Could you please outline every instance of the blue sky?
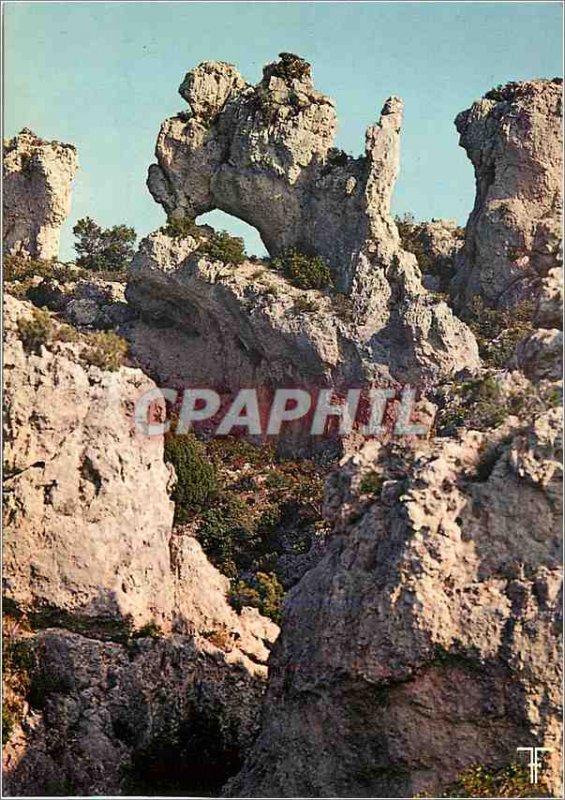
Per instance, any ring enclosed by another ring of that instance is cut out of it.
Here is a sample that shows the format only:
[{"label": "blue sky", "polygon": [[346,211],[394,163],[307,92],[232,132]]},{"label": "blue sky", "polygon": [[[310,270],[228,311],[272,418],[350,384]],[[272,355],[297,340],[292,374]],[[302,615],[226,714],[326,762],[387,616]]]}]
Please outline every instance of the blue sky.
[{"label": "blue sky", "polygon": [[[164,223],[164,214],[145,189],[146,169],[151,162],[160,121],[187,106],[176,91],[186,71],[205,59],[233,62],[248,81],[259,81],[262,66],[283,51],[296,52],[313,64],[315,85],[336,100],[339,122],[337,145],[356,155],[362,152],[365,128],[376,120],[387,95],[396,94],[405,100],[401,171],[393,202],[396,212],[412,211],[417,218],[450,217],[464,224],[472,205],[474,193],[473,171],[459,143],[452,119],[492,86],[512,80],[561,75],[561,3],[505,3],[493,1],[481,3],[275,3],[8,3],[4,5],[5,51],[4,136],[12,136],[25,125],[41,136],[76,144],[82,166],[75,182],[72,214],[63,231],[62,258],[73,258],[71,227],[77,219],[88,214],[102,225],[129,223],[142,235]],[[215,212],[217,225],[248,234],[245,225]],[[251,252],[261,252],[258,237],[252,232],[247,238]]]}]

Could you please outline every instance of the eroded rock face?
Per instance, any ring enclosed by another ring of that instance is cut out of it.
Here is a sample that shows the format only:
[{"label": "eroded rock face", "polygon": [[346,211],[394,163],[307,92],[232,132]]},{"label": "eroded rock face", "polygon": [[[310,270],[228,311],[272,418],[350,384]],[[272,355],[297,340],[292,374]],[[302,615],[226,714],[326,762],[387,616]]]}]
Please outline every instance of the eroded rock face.
[{"label": "eroded rock face", "polygon": [[216,645],[202,637],[141,638],[127,645],[51,628],[24,640],[35,666],[32,671],[30,699],[22,725],[16,729],[4,751],[4,796],[171,794],[182,788],[192,794],[217,794],[226,778],[235,773],[256,732],[264,679],[236,658],[233,648]]},{"label": "eroded rock face", "polygon": [[[465,433],[460,440],[435,440],[412,454],[384,450],[376,444],[368,445],[338,471],[328,489],[327,512],[335,527],[326,554],[292,591],[285,605],[284,633],[274,649],[262,731],[242,772],[226,791],[229,796],[305,796],[409,797],[419,793],[437,796],[467,768],[476,763],[502,766],[515,761],[517,743],[555,748],[547,775],[554,794],[560,795],[561,654],[557,634],[561,603],[560,459],[561,455],[560,409],[541,415],[529,428],[521,428],[515,418],[496,434]],[[361,478],[369,469],[381,476],[377,496],[360,495]]]},{"label": "eroded rock face", "polygon": [[239,648],[260,662],[268,656],[262,640],[273,635],[274,625],[267,636],[251,617],[238,616],[226,602],[229,582],[207,560],[195,538],[172,534],[174,506],[170,498],[175,473],[163,462],[163,437],[143,435],[134,426],[134,405],[140,397],[156,385],[139,370],[126,367],[112,373],[79,361],[77,344],[55,343],[38,354],[25,352],[18,331],[18,320],[31,318],[31,306],[6,295],[4,360],[5,366],[5,486],[4,573],[5,595],[23,611],[63,625],[71,618],[116,626],[127,621],[137,627],[153,622],[165,629],[184,633],[221,628],[238,632]]},{"label": "eroded rock face", "polygon": [[72,181],[78,168],[78,158],[76,148],[72,145],[42,140],[25,127],[17,136],[3,143],[3,246],[5,254],[28,256],[32,258],[51,259],[59,256],[60,230],[70,211]]},{"label": "eroded rock face", "polygon": [[[226,601],[230,582],[210,564],[196,539],[183,530],[172,530],[173,506],[169,496],[175,474],[163,461],[163,438],[142,436],[134,427],[134,405],[142,393],[156,386],[138,369],[123,367],[111,373],[81,360],[81,343],[60,341],[56,332],[49,343],[30,353],[22,345],[21,322],[33,320],[31,304],[5,296],[5,514],[3,548],[4,607],[23,621],[6,645],[8,697],[19,709],[4,752],[4,791],[9,795],[167,793],[179,786],[214,793],[237,768],[255,733],[270,647],[279,628],[251,607],[236,613]],[[13,662],[11,654],[17,645],[20,658]]]},{"label": "eroded rock face", "polygon": [[562,80],[554,79],[512,83],[490,92],[457,117],[455,123],[460,136],[460,141],[475,169],[476,189],[475,204],[466,228],[466,242],[460,267],[453,288],[457,304],[463,308],[473,296],[479,295],[490,305],[510,306],[537,293],[541,279],[561,263],[562,159]]},{"label": "eroded rock face", "polygon": [[398,171],[402,103],[395,97],[387,99],[379,122],[367,130],[365,156],[355,159],[333,148],[336,120],[333,101],[313,88],[310,66],[300,58],[284,53],[278,62],[265,66],[262,81],[254,87],[247,84],[232,65],[206,61],[187,74],[179,91],[191,105],[192,113],[188,120],[177,116],[163,122],[156,146],[157,163],[149,168],[148,189],[170,215],[194,217],[217,208],[244,220],[257,229],[272,256],[290,247],[324,256],[334,270],[339,288],[350,290],[360,253],[366,249],[372,260],[387,264],[398,249],[398,236],[390,218],[390,199]]},{"label": "eroded rock face", "polygon": [[135,355],[163,385],[189,385],[202,380],[233,387],[251,384],[269,386],[290,385],[289,381],[312,385],[345,385],[350,381],[386,382],[430,380],[479,363],[474,337],[463,323],[454,317],[445,303],[439,303],[402,272],[389,276],[396,295],[387,284],[390,303],[383,312],[378,326],[372,311],[368,321],[365,307],[354,300],[334,299],[328,294],[297,289],[265,265],[247,262],[235,269],[196,253],[196,239],[174,239],[159,231],[145,239],[133,261],[126,296],[143,317],[128,332]]}]

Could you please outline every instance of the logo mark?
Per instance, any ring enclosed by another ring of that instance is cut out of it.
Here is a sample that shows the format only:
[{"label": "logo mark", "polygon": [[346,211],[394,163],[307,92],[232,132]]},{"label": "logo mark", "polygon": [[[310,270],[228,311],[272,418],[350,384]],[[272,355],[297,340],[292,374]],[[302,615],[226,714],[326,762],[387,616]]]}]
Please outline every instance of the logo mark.
[{"label": "logo mark", "polygon": [[552,748],[538,747],[518,747],[516,750],[530,753],[529,769],[530,767],[530,783],[537,784],[539,777],[539,771],[544,767],[543,760],[539,760],[539,754],[543,753],[552,752]]}]

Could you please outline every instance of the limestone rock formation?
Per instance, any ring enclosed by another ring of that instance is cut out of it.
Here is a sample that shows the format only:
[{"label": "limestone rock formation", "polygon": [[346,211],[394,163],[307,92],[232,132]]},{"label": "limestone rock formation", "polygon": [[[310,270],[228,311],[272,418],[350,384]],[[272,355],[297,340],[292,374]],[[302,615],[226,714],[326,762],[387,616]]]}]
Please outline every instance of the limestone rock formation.
[{"label": "limestone rock formation", "polygon": [[164,462],[162,437],[145,436],[136,429],[133,416],[136,400],[156,385],[139,370],[126,367],[112,373],[84,363],[78,357],[79,344],[56,342],[34,354],[25,352],[18,330],[18,320],[31,318],[30,306],[7,295],[4,321],[7,335],[4,352],[6,417],[4,458],[7,477],[5,484],[4,575],[6,598],[44,623],[54,620],[63,625],[69,617],[110,627],[131,624],[138,627],[153,621],[167,631],[192,632],[221,627],[238,632],[240,647],[258,661],[266,658],[264,637],[251,618],[239,617],[226,603],[229,581],[210,565],[193,537],[172,535],[173,505],[169,497],[174,475]]},{"label": "limestone rock formation", "polygon": [[78,168],[78,158],[75,146],[54,141],[50,142],[41,139],[25,127],[16,137],[4,141],[3,148],[3,246],[5,254],[14,254],[43,259],[57,258],[59,254],[60,230],[70,211],[72,181]]},{"label": "limestone rock formation", "polygon": [[457,259],[464,243],[464,230],[458,226],[454,220],[434,219],[428,222],[416,222],[405,219],[397,220],[403,247],[416,255],[418,259],[418,264],[422,272],[422,282],[425,288],[431,291],[442,292],[448,292],[450,283],[455,273]]},{"label": "limestone rock formation", "polygon": [[194,218],[216,208],[242,219],[257,228],[271,256],[291,247],[323,256],[334,270],[338,289],[349,291],[360,268],[359,259],[362,251],[382,267],[391,264],[394,254],[398,255],[398,235],[390,217],[390,201],[399,166],[399,137],[403,103],[393,96],[385,102],[379,122],[367,130],[364,156],[355,159],[332,147],[337,122],[333,101],[313,88],[310,65],[292,54],[281,54],[280,60],[264,67],[263,78],[255,88],[245,83],[233,65],[206,61],[186,75],[179,91],[190,104],[193,114],[174,117],[163,122],[156,146],[157,163],[149,167],[148,186],[156,201],[172,216]]},{"label": "limestone rock formation", "polygon": [[[209,563],[199,543],[183,530],[172,530],[173,506],[169,496],[174,474],[163,461],[163,438],[143,436],[134,427],[134,405],[142,393],[155,386],[140,370],[123,366],[112,373],[84,361],[81,341],[65,341],[59,322],[48,344],[24,349],[24,323],[33,324],[33,306],[7,295],[5,313],[5,512],[3,550],[4,608],[20,620],[5,645],[7,694],[11,718],[4,755],[4,789],[8,795],[125,793],[158,788],[166,778],[157,766],[163,758],[183,785],[218,790],[225,778],[234,773],[255,732],[270,646],[278,634],[277,626],[250,607],[236,613],[226,602],[230,582]],[[201,772],[190,766],[197,753]]]},{"label": "limestone rock formation", "polygon": [[247,262],[235,269],[198,253],[196,238],[176,239],[158,231],[145,239],[133,260],[126,296],[142,317],[128,332],[136,357],[162,385],[193,385],[199,381],[239,388],[245,384],[284,386],[296,382],[308,385],[343,385],[356,381],[387,382],[432,380],[466,367],[473,368],[479,364],[475,340],[466,326],[454,317],[445,303],[439,303],[404,274],[390,275],[391,284],[398,288],[394,297],[387,283],[390,305],[377,328],[368,322],[364,309],[351,300],[314,290],[305,291],[292,286],[285,278],[262,264]]},{"label": "limestone rock formation", "polygon": [[460,136],[460,141],[475,169],[476,189],[475,204],[467,225],[465,247],[453,289],[457,304],[462,308],[477,294],[490,305],[510,306],[537,293],[540,282],[550,271],[561,264],[562,164],[562,80],[527,80],[494,89],[457,117],[455,123]]},{"label": "limestone rock formation", "polygon": [[241,661],[228,638],[211,641],[201,636],[142,637],[126,643],[107,641],[51,627],[19,640],[19,652],[28,652],[30,692],[24,715],[4,749],[4,796],[11,796],[173,794],[180,787],[191,794],[217,794],[226,778],[236,771],[256,733],[264,676]]},{"label": "limestone rock formation", "polygon": [[[516,760],[516,747],[537,745],[554,748],[547,777],[551,791],[560,797],[561,697],[561,657],[558,636],[561,602],[561,465],[560,409],[543,414],[528,428],[515,418],[494,433],[464,432],[460,439],[430,441],[412,453],[371,444],[350,458],[328,488],[327,515],[335,524],[326,554],[287,597],[282,635],[273,654],[261,733],[241,774],[228,786],[227,796],[384,797],[439,796],[462,771],[476,763],[502,767]],[[363,475],[373,474],[370,493],[363,489]]]}]

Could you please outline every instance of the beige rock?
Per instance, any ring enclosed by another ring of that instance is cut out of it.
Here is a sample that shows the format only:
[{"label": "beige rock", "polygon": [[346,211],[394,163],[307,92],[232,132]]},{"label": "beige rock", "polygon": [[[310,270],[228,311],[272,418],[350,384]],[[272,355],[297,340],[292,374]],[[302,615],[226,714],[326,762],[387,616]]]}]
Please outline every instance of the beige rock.
[{"label": "beige rock", "polygon": [[465,248],[453,289],[457,303],[462,307],[475,295],[479,295],[492,305],[509,306],[536,293],[540,278],[561,264],[562,161],[562,80],[554,79],[511,83],[490,92],[457,117],[455,122],[461,142],[474,166],[477,189],[474,207],[467,224]]},{"label": "beige rock", "polygon": [[165,630],[194,633],[223,627],[238,634],[242,655],[252,666],[267,659],[264,641],[275,639],[278,628],[265,621],[262,629],[253,615],[238,616],[225,600],[230,583],[207,560],[195,539],[172,534],[173,504],[169,497],[174,473],[163,461],[163,437],[142,435],[134,426],[134,405],[141,396],[156,385],[139,370],[125,367],[113,373],[83,364],[78,355],[79,344],[54,343],[37,354],[26,354],[18,335],[17,320],[31,316],[31,306],[7,295],[5,314],[5,460],[7,479],[5,483],[4,564],[5,595],[22,609],[64,623],[70,617],[126,624],[128,619],[137,627],[153,621]]},{"label": "beige rock", "polygon": [[50,142],[42,140],[25,127],[15,138],[3,141],[3,246],[5,254],[15,254],[44,259],[57,258],[59,254],[60,228],[70,212],[71,185],[78,167],[78,158],[75,146],[54,141]]}]

